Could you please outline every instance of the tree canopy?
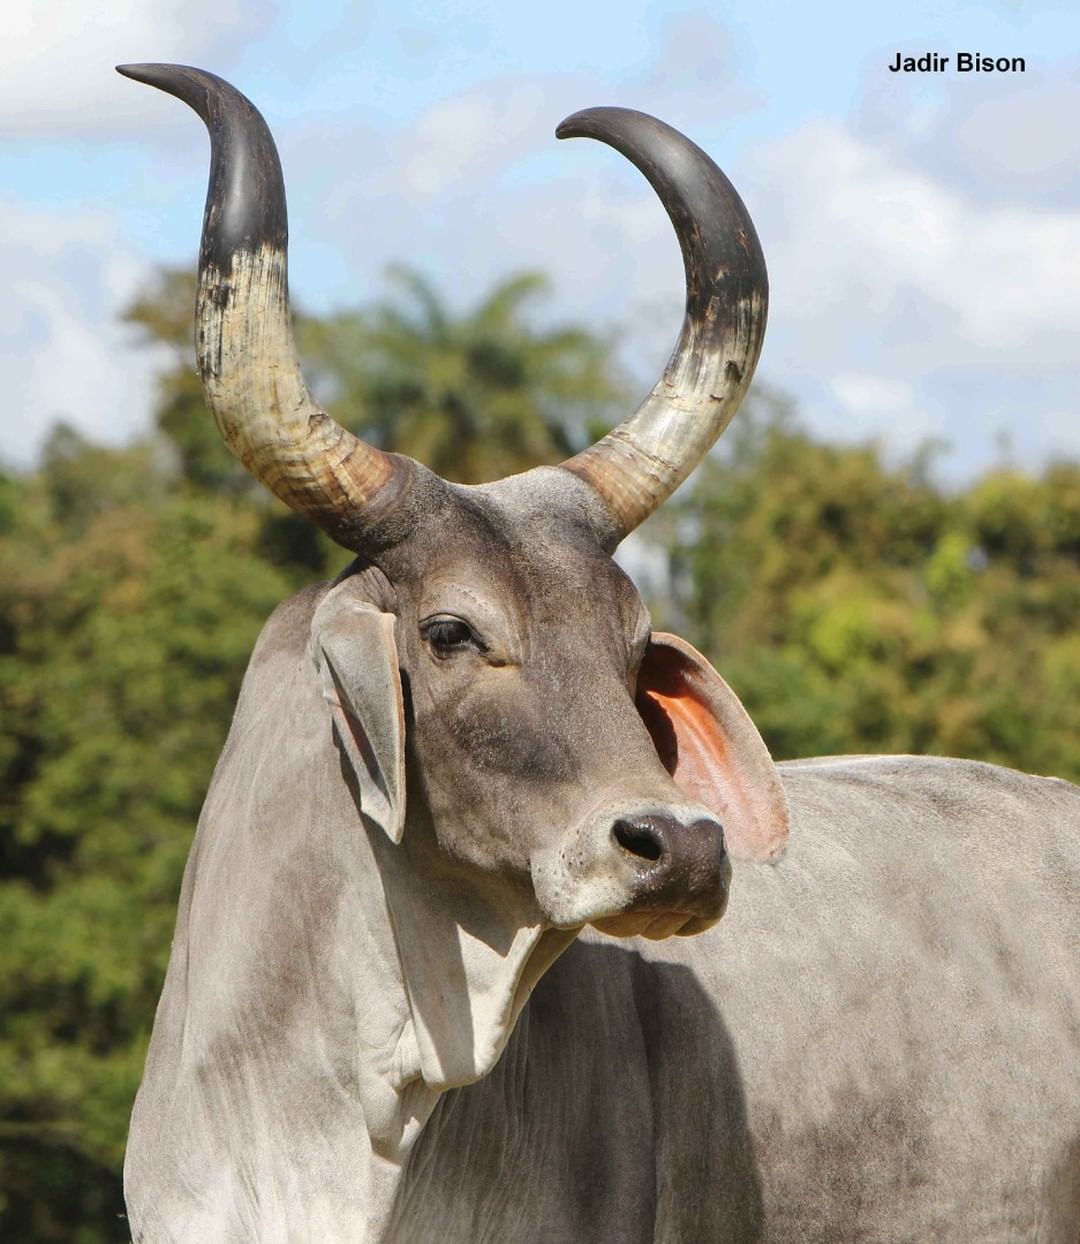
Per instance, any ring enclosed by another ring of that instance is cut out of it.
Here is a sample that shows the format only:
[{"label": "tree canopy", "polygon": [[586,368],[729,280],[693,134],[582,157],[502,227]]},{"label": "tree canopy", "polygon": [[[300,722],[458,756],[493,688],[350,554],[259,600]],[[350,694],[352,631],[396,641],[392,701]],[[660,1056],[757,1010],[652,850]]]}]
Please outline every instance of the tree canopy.
[{"label": "tree canopy", "polygon": [[[273,606],[304,583],[340,570],[348,556],[264,495],[227,456],[204,409],[190,359],[190,279],[168,273],[129,312],[148,340],[173,352],[159,388],[155,434],[127,450],[103,449],[60,426],[33,473],[0,477],[0,935],[5,951],[0,993],[0,1235],[8,1240],[95,1244],[126,1239],[119,1176],[126,1127],[166,962],[184,858],[254,638]],[[744,700],[776,756],[884,750],[950,752],[1080,779],[1080,467],[1060,462],[1036,477],[1003,468],[953,492],[936,485],[927,453],[895,465],[874,448],[821,444],[778,401],[757,397],[685,489],[642,530],[647,563],[660,566],[648,599],[656,624],[680,631],[710,657]],[[448,477],[471,482],[561,458],[629,409],[610,336],[575,326],[542,326],[530,308],[544,283],[532,275],[501,282],[477,307],[457,313],[417,273],[397,271],[392,297],[374,307],[300,320],[299,339],[315,389],[342,422],[383,447],[415,455]]]},{"label": "tree canopy", "polygon": [[905,752],[959,755],[1077,779],[1080,769],[1080,468],[1060,462],[1036,478],[1002,467],[959,492],[946,492],[932,483],[927,455],[890,467],[874,447],[844,447],[818,443],[775,403],[742,422],[725,454],[705,462],[690,493],[668,507],[665,548],[675,587],[662,607],[716,663],[739,692],[777,758],[844,752]]},{"label": "tree canopy", "polygon": [[537,327],[528,310],[548,290],[546,277],[526,272],[501,282],[474,308],[456,316],[432,285],[413,269],[397,266],[387,270],[394,296],[369,310],[342,313],[323,320],[304,320],[299,338],[316,389],[325,395],[339,421],[382,449],[410,454],[445,478],[464,483],[482,483],[540,464],[561,461],[581,447],[586,423],[618,416],[623,390],[612,363],[612,341],[579,326]]}]

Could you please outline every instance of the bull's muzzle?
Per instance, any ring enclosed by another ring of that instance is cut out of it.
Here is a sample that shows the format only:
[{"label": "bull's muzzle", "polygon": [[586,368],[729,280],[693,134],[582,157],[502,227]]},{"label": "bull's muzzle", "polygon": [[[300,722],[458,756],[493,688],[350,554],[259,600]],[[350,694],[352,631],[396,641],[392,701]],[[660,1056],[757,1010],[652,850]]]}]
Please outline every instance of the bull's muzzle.
[{"label": "bull's muzzle", "polygon": [[616,820],[611,831],[612,844],[630,862],[635,871],[631,901],[626,911],[596,924],[602,931],[617,934],[637,933],[654,938],[701,931],[719,919],[727,904],[731,873],[722,826],[713,818],[699,818],[687,825],[673,817],[660,815],[640,815]]},{"label": "bull's muzzle", "polygon": [[591,923],[602,932],[618,936],[640,935],[653,938],[701,932],[719,920],[727,905],[732,870],[721,824],[698,807],[679,815],[660,809],[590,818],[556,850],[533,862],[533,877],[538,899],[555,924]]}]

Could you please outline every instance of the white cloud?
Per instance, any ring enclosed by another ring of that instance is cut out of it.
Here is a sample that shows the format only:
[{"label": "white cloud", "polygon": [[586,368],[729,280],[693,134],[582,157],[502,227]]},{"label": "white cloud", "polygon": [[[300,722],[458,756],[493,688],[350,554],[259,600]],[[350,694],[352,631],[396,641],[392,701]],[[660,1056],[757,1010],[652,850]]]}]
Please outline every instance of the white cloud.
[{"label": "white cloud", "polygon": [[944,76],[934,84],[930,96],[916,101],[882,81],[877,67],[867,80],[856,110],[855,129],[859,136],[896,161],[922,170],[972,203],[1012,202],[1049,209],[1080,205],[1080,131],[1075,122],[1080,106],[1080,59],[1040,60],[1037,74],[1001,79],[997,75],[966,81],[964,75]]},{"label": "white cloud", "polygon": [[6,395],[0,460],[20,466],[30,465],[51,425],[60,417],[99,442],[119,444],[146,427],[154,391],[153,373],[158,360],[150,351],[132,349],[131,331],[117,322],[119,314],[149,277],[149,267],[124,244],[114,223],[102,215],[42,211],[0,201],[0,269],[6,273],[8,294],[0,308],[0,390]]},{"label": "white cloud", "polygon": [[757,181],[770,187],[762,218],[778,302],[811,322],[822,316],[851,317],[854,310],[884,316],[910,291],[954,316],[957,330],[949,342],[921,341],[920,346],[949,359],[983,357],[991,350],[1029,362],[1062,360],[1059,337],[1080,338],[1080,301],[1074,295],[1080,281],[1080,211],[1043,212],[1012,206],[975,206],[915,170],[897,166],[884,154],[854,138],[835,123],[817,122],[773,145],[754,162]]},{"label": "white cloud", "polygon": [[395,154],[395,175],[412,191],[426,197],[476,181],[536,145],[551,129],[544,111],[544,93],[537,81],[525,81],[519,84],[507,83],[443,100],[426,110],[416,121],[403,148]]},{"label": "white cloud", "polygon": [[848,409],[856,413],[872,411],[889,416],[904,413],[911,405],[913,394],[909,385],[877,376],[857,373],[842,373],[834,377],[832,384],[835,395]]},{"label": "white cloud", "polygon": [[1075,407],[1071,409],[1052,409],[1043,411],[1035,432],[1036,445],[1035,449],[1038,456],[1055,455],[1070,455],[1075,458],[1080,456],[1080,440],[1077,426],[1080,421],[1080,415]]},{"label": "white cloud", "polygon": [[[152,60],[187,63],[209,58],[219,64],[229,48],[254,40],[266,27],[274,8],[253,0],[17,0],[5,6],[3,38],[0,42],[0,121],[6,134],[61,138],[86,132],[133,133],[148,128],[143,109],[132,103],[132,92],[112,70],[116,63]],[[159,114],[150,111],[156,125]]]},{"label": "white cloud", "polygon": [[[794,390],[821,429],[831,433],[846,424],[849,436],[884,434],[892,445],[906,447],[921,434],[943,434],[965,444],[968,455],[985,460],[1002,427],[1028,427],[1020,442],[1049,449],[1050,440],[1029,432],[1078,389],[1077,342],[1080,338],[1080,209],[1047,211],[1012,203],[975,204],[952,188],[857,137],[838,123],[816,120],[756,154],[746,184],[770,265],[772,322],[764,360],[765,376]],[[1060,451],[1080,452],[1080,419],[1053,442]]]},{"label": "white cloud", "polygon": [[1080,81],[1057,81],[1044,88],[1029,87],[1004,97],[999,95],[980,101],[958,120],[954,128],[955,145],[990,176],[1038,184],[1040,188],[1053,183],[1071,169],[1075,177],[1080,156],[1080,128],[1074,123],[1080,112]]},{"label": "white cloud", "polygon": [[838,440],[872,440],[888,446],[893,453],[909,455],[938,430],[934,415],[923,403],[915,386],[893,378],[866,373],[840,372],[827,380],[821,399],[811,401],[804,413],[811,418],[817,433]]}]

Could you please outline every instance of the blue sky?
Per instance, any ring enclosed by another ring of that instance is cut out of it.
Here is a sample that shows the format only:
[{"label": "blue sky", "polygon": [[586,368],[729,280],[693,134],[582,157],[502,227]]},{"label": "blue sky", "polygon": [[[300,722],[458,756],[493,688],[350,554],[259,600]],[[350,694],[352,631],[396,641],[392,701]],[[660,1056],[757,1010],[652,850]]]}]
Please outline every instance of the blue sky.
[{"label": "blue sky", "polygon": [[[790,395],[818,431],[847,439],[877,438],[901,455],[931,435],[951,442],[941,470],[959,480],[1003,457],[1034,467],[1051,454],[1080,456],[1080,124],[1080,5],[1055,3],[798,5],[737,1],[720,6],[622,0],[521,6],[477,0],[412,3],[258,3],[254,0],[19,0],[0,52],[0,266],[9,277],[0,353],[8,404],[0,459],[28,465],[57,415],[97,438],[117,443],[147,428],[157,359],[116,318],[161,263],[193,264],[205,188],[206,140],[198,120],[177,102],[114,75],[115,62],[166,59],[208,67],[239,85],[265,113],[281,147],[290,199],[293,296],[316,311],[377,297],[385,265],[401,259],[419,265],[462,305],[509,271],[540,266],[556,280],[546,315],[626,328],[626,364],[646,388],[663,364],[680,322],[681,270],[669,226],[638,173],[598,144],[554,142],[556,122],[578,108],[611,102],[651,111],[689,134],[731,174],[757,222],[772,276],[771,324],[758,377]],[[1025,74],[890,74],[892,57],[929,51],[1025,57]]]}]

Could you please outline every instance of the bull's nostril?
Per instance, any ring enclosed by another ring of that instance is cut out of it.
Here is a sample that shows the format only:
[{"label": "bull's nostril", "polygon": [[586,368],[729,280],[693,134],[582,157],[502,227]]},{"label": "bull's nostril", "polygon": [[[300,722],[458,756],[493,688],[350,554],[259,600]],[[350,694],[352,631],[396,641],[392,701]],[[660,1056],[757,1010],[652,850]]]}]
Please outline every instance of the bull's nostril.
[{"label": "bull's nostril", "polygon": [[613,827],[613,836],[620,847],[629,853],[642,859],[653,861],[660,859],[662,852],[662,846],[656,831],[647,823],[636,823],[626,820],[617,820]]}]

